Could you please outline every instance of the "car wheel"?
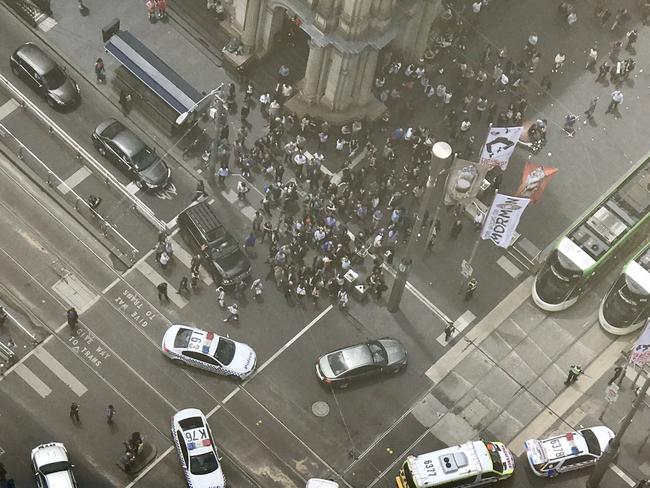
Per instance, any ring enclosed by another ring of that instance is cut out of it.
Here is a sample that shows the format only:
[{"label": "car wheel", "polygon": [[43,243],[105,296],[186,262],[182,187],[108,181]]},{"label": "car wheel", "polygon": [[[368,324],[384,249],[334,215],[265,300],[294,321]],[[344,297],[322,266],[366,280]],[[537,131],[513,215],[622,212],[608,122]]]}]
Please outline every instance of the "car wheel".
[{"label": "car wheel", "polygon": [[138,188],[139,188],[142,190],[146,190],[147,188],[147,187],[146,183],[141,180],[136,180],[135,182]]},{"label": "car wheel", "polygon": [[397,374],[401,372],[404,366],[400,365],[398,366],[393,367],[390,371],[391,374]]},{"label": "car wheel", "polygon": [[350,386],[349,382],[342,382],[344,383],[340,383],[336,386],[340,389],[346,389]]},{"label": "car wheel", "polygon": [[47,103],[51,108],[56,108],[57,106],[54,100],[50,97],[46,97]]},{"label": "car wheel", "polygon": [[103,157],[105,157],[107,156],[107,152],[105,148],[101,145],[96,145],[97,150],[99,154]]},{"label": "car wheel", "polygon": [[21,75],[21,72],[17,65],[13,63],[10,63],[12,73],[18,77],[22,76]]}]

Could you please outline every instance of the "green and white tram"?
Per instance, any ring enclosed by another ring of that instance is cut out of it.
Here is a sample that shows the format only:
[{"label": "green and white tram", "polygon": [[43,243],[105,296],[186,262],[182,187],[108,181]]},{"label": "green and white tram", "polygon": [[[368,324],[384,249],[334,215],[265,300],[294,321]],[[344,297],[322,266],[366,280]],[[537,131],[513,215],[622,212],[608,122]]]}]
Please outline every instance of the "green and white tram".
[{"label": "green and white tram", "polygon": [[599,322],[606,331],[616,335],[623,335],[634,331],[642,327],[650,315],[650,238],[641,249],[624,267],[621,273],[603,299],[599,309]]},{"label": "green and white tram", "polygon": [[650,154],[648,154],[618,182],[563,235],[559,239],[537,275],[533,284],[532,295],[535,304],[542,309],[551,312],[563,310],[574,304],[596,276],[604,275],[614,264],[616,260],[640,245],[650,233]]}]

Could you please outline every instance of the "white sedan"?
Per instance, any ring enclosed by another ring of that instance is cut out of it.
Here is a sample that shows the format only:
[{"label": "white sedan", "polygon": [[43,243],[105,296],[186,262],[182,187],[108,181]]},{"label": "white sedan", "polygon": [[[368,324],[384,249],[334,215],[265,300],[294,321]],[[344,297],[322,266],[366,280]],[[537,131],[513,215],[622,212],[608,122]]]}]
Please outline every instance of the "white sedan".
[{"label": "white sedan", "polygon": [[195,408],[189,408],[177,412],[172,419],[172,438],[177,450],[182,467],[190,488],[225,488],[225,479],[219,461],[217,450],[214,444],[210,428],[204,415],[201,411]]},{"label": "white sedan", "polygon": [[162,352],[171,359],[227,376],[233,376],[245,379],[254,372],[256,365],[256,355],[252,348],[246,344],[234,341],[226,337],[220,336],[212,332],[208,332],[186,325],[172,325],[166,332],[162,341]]}]

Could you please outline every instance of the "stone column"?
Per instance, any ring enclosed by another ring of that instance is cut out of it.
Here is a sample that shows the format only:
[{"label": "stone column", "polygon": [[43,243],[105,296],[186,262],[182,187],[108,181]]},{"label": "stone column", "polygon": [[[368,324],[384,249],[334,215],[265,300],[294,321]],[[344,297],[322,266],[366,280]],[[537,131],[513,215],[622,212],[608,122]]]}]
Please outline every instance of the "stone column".
[{"label": "stone column", "polygon": [[310,49],[305,72],[303,92],[304,99],[310,104],[316,103],[318,96],[318,90],[321,72],[321,69],[326,49],[315,44],[311,41],[309,41],[309,45]]},{"label": "stone column", "polygon": [[374,96],[372,92],[372,87],[374,83],[374,77],[376,70],[379,52],[378,50],[370,46],[367,53],[366,60],[359,90],[359,99],[360,105],[364,105],[370,101]]},{"label": "stone column", "polygon": [[248,0],[247,2],[244,25],[242,31],[241,40],[246,52],[252,52],[256,46],[257,30],[261,4],[261,0]]}]

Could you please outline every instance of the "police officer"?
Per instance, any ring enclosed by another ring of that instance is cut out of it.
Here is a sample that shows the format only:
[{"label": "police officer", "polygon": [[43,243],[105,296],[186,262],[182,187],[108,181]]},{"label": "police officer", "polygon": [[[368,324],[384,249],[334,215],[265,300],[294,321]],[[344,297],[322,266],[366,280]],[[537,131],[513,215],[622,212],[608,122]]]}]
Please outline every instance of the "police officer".
[{"label": "police officer", "polygon": [[578,379],[579,375],[584,373],[583,372],[580,365],[571,365],[568,374],[566,381],[563,383],[567,386],[568,386],[573,383]]}]

